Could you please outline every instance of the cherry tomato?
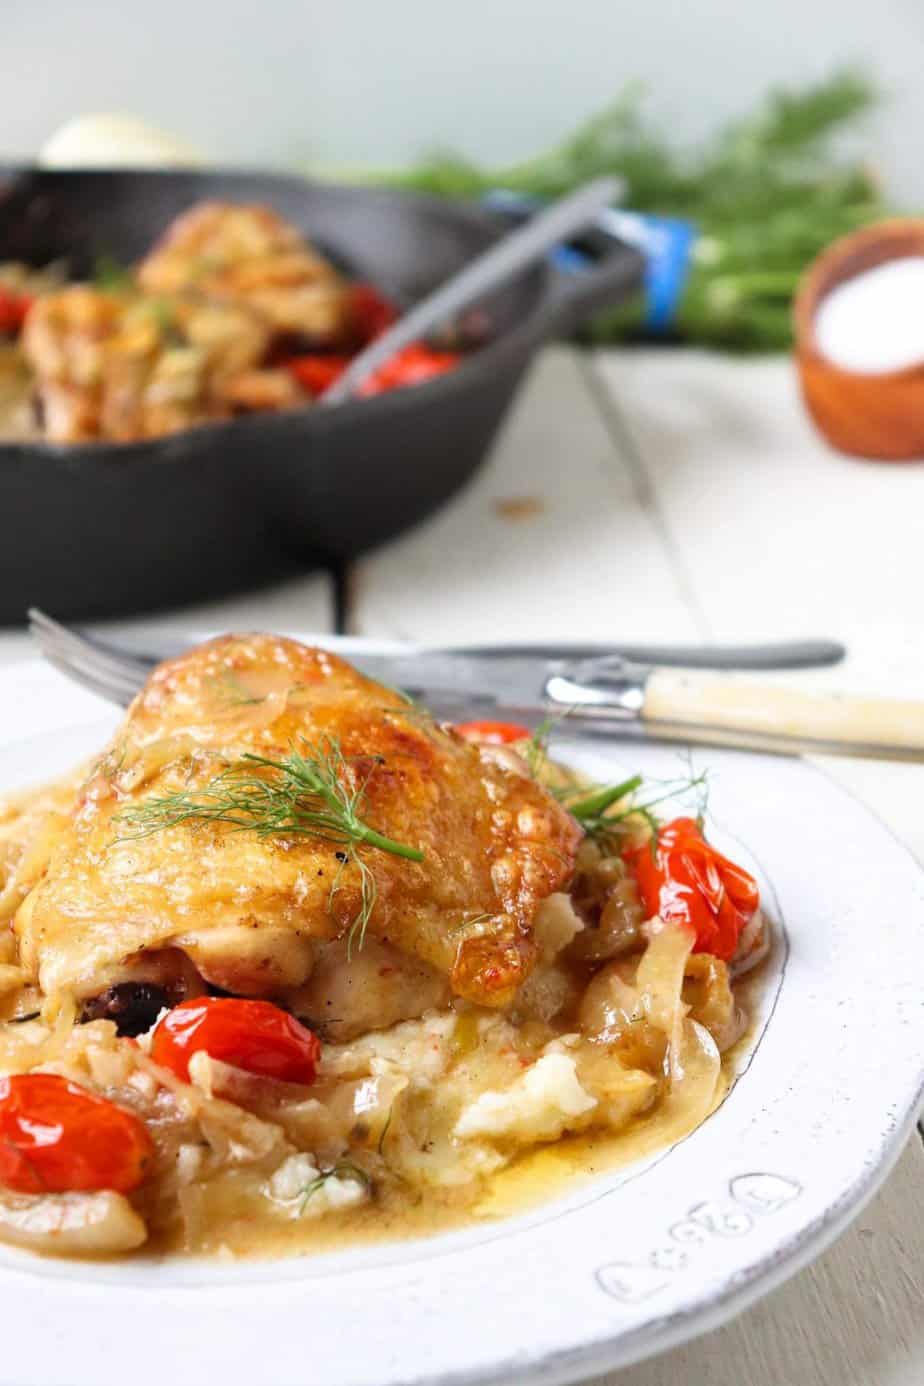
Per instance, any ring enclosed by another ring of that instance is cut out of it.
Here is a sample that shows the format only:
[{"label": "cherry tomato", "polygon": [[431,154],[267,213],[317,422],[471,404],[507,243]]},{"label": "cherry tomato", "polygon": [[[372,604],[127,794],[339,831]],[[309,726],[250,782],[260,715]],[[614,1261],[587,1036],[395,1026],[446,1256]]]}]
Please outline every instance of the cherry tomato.
[{"label": "cherry tomato", "polygon": [[484,720],[482,721],[473,721],[457,724],[455,729],[465,739],[477,743],[493,745],[507,744],[530,738],[531,734],[530,729],[519,724],[498,721]]},{"label": "cherry tomato", "polygon": [[16,293],[0,286],[0,332],[11,335],[17,333],[21,328],[33,300],[30,296]]},{"label": "cherry tomato", "polygon": [[436,351],[422,343],[411,343],[371,373],[359,387],[357,393],[364,396],[377,395],[391,390],[421,383],[455,368],[461,357],[456,353]]},{"label": "cherry tomato", "polygon": [[688,925],[696,933],[695,952],[704,952],[727,961],[734,957],[740,935],[759,907],[759,892],[756,882],[749,873],[719,853],[706,842],[697,823],[692,818],[679,818],[660,828],[653,852],[650,843],[624,852],[624,858],[634,872],[641,898],[648,915]]},{"label": "cherry tomato", "polygon": [[314,1081],[321,1048],[318,1038],[292,1016],[269,1002],[234,998],[201,997],[189,999],[174,1007],[158,1024],[154,1033],[151,1053],[154,1060],[185,1080],[189,1079],[189,1061],[195,1053],[203,1051],[215,1059],[251,1073],[283,1081],[307,1085]]},{"label": "cherry tomato", "polygon": [[395,306],[371,284],[356,283],[351,286],[350,293],[352,313],[360,338],[364,345],[379,336],[397,320],[399,314]]},{"label": "cherry tomato", "polygon": [[[359,387],[357,393],[369,397],[407,386],[421,383],[453,368],[461,358],[455,353],[437,352],[420,343],[414,343],[400,351],[388,361],[371,373]],[[308,393],[315,397],[322,395],[344,371],[349,363],[349,358],[343,355],[317,354],[312,353],[286,359],[282,365]]]},{"label": "cherry tomato", "polygon": [[320,396],[342,374],[348,363],[348,357],[340,355],[308,354],[288,359],[282,363],[284,367],[306,391],[314,397]]},{"label": "cherry tomato", "polygon": [[31,1073],[0,1078],[0,1184],[22,1193],[113,1190],[125,1194],[142,1183],[153,1154],[152,1142],[143,1123],[129,1111],[55,1074]]}]

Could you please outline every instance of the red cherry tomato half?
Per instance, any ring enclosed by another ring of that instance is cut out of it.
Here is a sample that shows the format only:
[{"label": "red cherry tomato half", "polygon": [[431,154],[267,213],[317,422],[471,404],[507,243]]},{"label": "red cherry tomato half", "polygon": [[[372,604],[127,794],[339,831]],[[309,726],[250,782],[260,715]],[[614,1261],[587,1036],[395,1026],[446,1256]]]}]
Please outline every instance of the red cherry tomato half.
[{"label": "red cherry tomato half", "polygon": [[22,1193],[114,1190],[125,1194],[143,1182],[154,1151],[145,1125],[129,1111],[96,1095],[56,1074],[33,1073],[0,1078],[0,1184]]},{"label": "red cherry tomato half", "polygon": [[364,345],[379,336],[397,320],[399,313],[394,304],[372,285],[363,283],[354,283],[349,291],[353,318],[359,336]]},{"label": "red cherry tomato half", "polygon": [[[458,354],[434,351],[422,344],[414,343],[405,348],[369,375],[356,391],[359,395],[369,397],[407,386],[421,383],[453,368],[460,359]],[[344,372],[350,359],[344,355],[306,354],[286,359],[282,365],[311,396],[317,399]]]},{"label": "red cherry tomato half", "polygon": [[0,332],[7,334],[15,334],[20,330],[33,300],[30,296],[16,293],[0,286]]},{"label": "red cherry tomato half", "polygon": [[158,1023],[153,1035],[152,1058],[184,1080],[189,1079],[189,1061],[195,1053],[203,1051],[215,1059],[251,1073],[283,1081],[307,1085],[314,1081],[321,1050],[318,1038],[292,1016],[269,1002],[245,999],[205,997],[186,1000],[175,1007]]},{"label": "red cherry tomato half", "polygon": [[348,363],[348,358],[341,355],[306,354],[283,361],[283,366],[312,397],[319,397],[342,374]]},{"label": "red cherry tomato half", "polygon": [[455,730],[465,739],[476,743],[494,745],[508,744],[530,738],[531,734],[529,728],[519,724],[500,721],[482,720],[457,724]]},{"label": "red cherry tomato half", "polygon": [[371,373],[359,387],[357,393],[363,396],[373,396],[395,389],[422,383],[454,368],[461,359],[457,353],[435,351],[422,343],[411,343]]},{"label": "red cherry tomato half", "polygon": [[653,851],[650,843],[624,852],[624,858],[634,873],[643,904],[649,917],[656,916],[691,927],[697,936],[693,951],[708,953],[726,961],[734,957],[740,935],[759,907],[759,890],[752,876],[707,844],[697,823],[692,818],[678,818],[660,829]]}]

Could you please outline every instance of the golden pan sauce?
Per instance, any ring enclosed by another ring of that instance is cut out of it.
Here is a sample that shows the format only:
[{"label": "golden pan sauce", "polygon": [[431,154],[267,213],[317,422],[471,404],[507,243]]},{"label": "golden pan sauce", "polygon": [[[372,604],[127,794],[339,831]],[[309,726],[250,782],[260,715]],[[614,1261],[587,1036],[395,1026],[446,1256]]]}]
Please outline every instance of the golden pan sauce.
[{"label": "golden pan sauce", "polygon": [[[206,1239],[194,1254],[207,1253],[254,1259],[339,1252],[349,1247],[419,1239],[478,1226],[488,1227],[572,1194],[596,1179],[652,1158],[689,1136],[701,1121],[673,1121],[658,1105],[616,1134],[597,1132],[568,1136],[520,1155],[493,1176],[478,1199],[434,1188],[410,1197],[390,1188],[369,1202],[327,1217],[275,1224],[256,1219],[228,1185],[215,1185],[202,1213]],[[722,1057],[722,1076],[713,1111],[725,1100],[751,1053],[756,1029],[753,1018],[740,1040]],[[737,984],[736,993],[752,1018],[764,986],[761,967]],[[153,1238],[137,1255],[187,1255],[180,1236]]]}]

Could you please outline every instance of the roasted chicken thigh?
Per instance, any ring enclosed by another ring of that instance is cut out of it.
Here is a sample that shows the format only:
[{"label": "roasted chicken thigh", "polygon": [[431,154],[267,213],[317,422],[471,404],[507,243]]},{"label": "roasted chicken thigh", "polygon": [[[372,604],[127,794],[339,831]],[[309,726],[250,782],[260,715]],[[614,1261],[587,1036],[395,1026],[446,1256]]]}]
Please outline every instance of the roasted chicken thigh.
[{"label": "roasted chicken thigh", "polygon": [[515,763],[492,762],[454,732],[329,652],[268,635],[221,637],[159,667],[134,702],[106,754],[89,775],[41,876],[15,917],[23,961],[46,994],[70,993],[86,1004],[129,981],[218,988],[244,995],[289,999],[326,992],[367,942],[379,976],[405,968],[432,1005],[445,991],[493,1007],[511,1002],[535,961],[534,919],[540,902],[569,881],[581,830],[567,812]]}]

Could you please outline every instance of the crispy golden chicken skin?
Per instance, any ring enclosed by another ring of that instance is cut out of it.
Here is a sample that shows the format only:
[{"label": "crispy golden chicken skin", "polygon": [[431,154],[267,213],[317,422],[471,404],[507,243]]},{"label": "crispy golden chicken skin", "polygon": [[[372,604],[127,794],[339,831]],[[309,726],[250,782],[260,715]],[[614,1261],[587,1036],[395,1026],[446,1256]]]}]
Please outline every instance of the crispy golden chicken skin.
[{"label": "crispy golden chicken skin", "polygon": [[[540,901],[569,881],[580,831],[568,814],[532,778],[482,758],[477,749],[330,653],[269,635],[221,637],[159,667],[131,707],[108,752],[83,785],[72,817],[43,875],[15,917],[24,960],[48,994],[63,990],[91,998],[159,958],[180,960],[208,982],[246,995],[283,995],[306,984],[318,956],[330,955],[329,941],[349,939],[361,950],[363,934],[447,979],[454,993],[483,1004],[504,1005],[513,998],[534,962],[533,919]],[[424,856],[417,862],[363,841],[345,841],[311,818],[313,800],[303,798],[296,823],[262,834],[268,805],[278,807],[284,772],[245,757],[286,764],[294,754],[328,769],[363,825]],[[235,818],[216,822],[212,810]]]},{"label": "crispy golden chicken skin", "polygon": [[107,287],[88,284],[59,284],[54,272],[26,279],[21,266],[0,266],[0,277],[36,290],[21,333],[22,358],[27,369],[9,378],[25,401],[24,418],[16,421],[17,432],[33,424],[31,370],[42,435],[55,442],[132,441],[157,437],[242,413],[288,410],[309,405],[311,397],[279,362],[306,344],[346,346],[355,340],[351,290],[334,267],[306,242],[299,230],[268,207],[202,202],[177,217],[135,271]]},{"label": "crispy golden chicken skin", "polygon": [[245,309],[188,298],[164,299],[145,298],[133,292],[114,293],[83,285],[72,285],[38,299],[27,316],[22,343],[25,358],[34,371],[47,437],[56,442],[127,441],[158,436],[232,414],[235,404],[233,392],[240,381],[252,377],[270,342],[270,333],[263,321]]},{"label": "crispy golden chicken skin", "polygon": [[201,296],[248,308],[258,314],[276,332],[296,335],[319,344],[340,340],[350,329],[349,297],[346,286],[334,268],[306,243],[299,230],[266,206],[202,202],[177,217],[138,268],[139,282],[147,292],[169,295],[192,291]]}]

